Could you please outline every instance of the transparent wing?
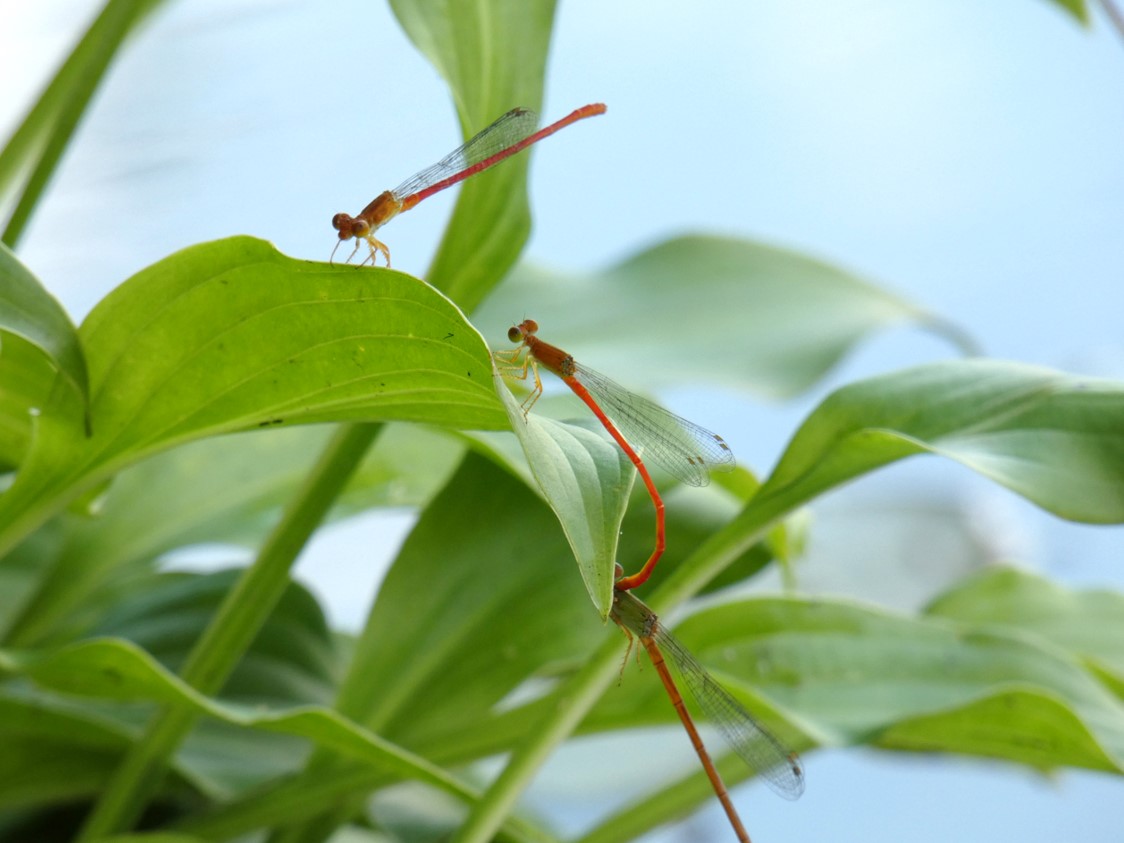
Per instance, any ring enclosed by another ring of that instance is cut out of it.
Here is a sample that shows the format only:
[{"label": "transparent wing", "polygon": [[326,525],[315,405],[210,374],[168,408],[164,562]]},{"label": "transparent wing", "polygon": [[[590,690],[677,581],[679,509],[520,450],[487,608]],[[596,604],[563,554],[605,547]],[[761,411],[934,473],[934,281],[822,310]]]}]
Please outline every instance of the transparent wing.
[{"label": "transparent wing", "polygon": [[804,772],[799,758],[770,733],[721,686],[710,675],[682,644],[657,621],[654,626],[652,637],[660,648],[673,662],[708,719],[717,726],[729,745],[751,769],[759,773],[772,790],[785,799],[795,800],[803,793],[805,786]]},{"label": "transparent wing", "polygon": [[786,799],[796,800],[805,790],[805,776],[799,757],[787,748],[761,724],[717,682],[684,646],[669,632],[651,609],[628,591],[616,590],[611,616],[623,628],[642,639],[652,639],[663,653],[673,664],[706,716],[719,730],[729,745],[749,767],[760,775],[774,792]]},{"label": "transparent wing", "polygon": [[682,482],[694,486],[705,486],[709,481],[711,471],[731,471],[735,466],[734,455],[722,437],[670,412],[651,401],[628,391],[608,378],[579,364],[575,364],[575,375],[618,428],[624,437],[643,459],[651,459]]},{"label": "transparent wing", "polygon": [[524,108],[517,108],[508,112],[435,164],[409,178],[392,192],[400,200],[412,195],[424,192],[434,185],[461,173],[511,147],[528,137],[536,131],[539,118],[535,111]]}]

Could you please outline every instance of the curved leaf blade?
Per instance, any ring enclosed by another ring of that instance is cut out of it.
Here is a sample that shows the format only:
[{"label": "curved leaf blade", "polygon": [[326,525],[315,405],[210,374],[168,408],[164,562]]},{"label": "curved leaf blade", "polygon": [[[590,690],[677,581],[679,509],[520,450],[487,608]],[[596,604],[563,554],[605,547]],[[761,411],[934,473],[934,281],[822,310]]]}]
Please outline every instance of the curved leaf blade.
[{"label": "curved leaf blade", "polygon": [[1016,689],[999,691],[951,710],[907,719],[894,724],[879,734],[875,745],[886,748],[914,752],[941,751],[1001,759],[1048,771],[1063,766],[1120,772],[1120,757],[1110,758],[1092,730],[1073,707],[1051,694],[1033,690]]},{"label": "curved leaf blade", "polygon": [[587,590],[603,620],[607,617],[612,604],[612,592],[620,528],[637,472],[623,451],[605,436],[593,421],[589,427],[560,422],[523,411],[497,371],[494,376],[497,390],[504,403],[511,426],[522,447],[533,475],[546,500],[558,517],[572,549]]},{"label": "curved leaf blade", "polygon": [[[1124,706],[1081,662],[1021,634],[999,634],[992,629],[935,618],[913,619],[839,601],[762,598],[736,601],[696,612],[675,628],[676,635],[727,688],[797,750],[813,744],[872,744],[890,746],[907,735],[930,741],[926,749],[989,755],[1036,766],[1073,766],[1124,772]],[[1061,706],[1066,712],[1052,721],[1065,736],[1029,759],[1026,743],[1035,735],[1032,716],[1002,725],[993,715],[984,719],[973,749],[969,743],[970,713],[976,706],[1000,706],[1009,694],[1036,696],[1030,711]],[[659,686],[648,677],[638,707],[615,695],[607,696],[599,710],[600,726],[672,722],[676,719]],[[1124,632],[1120,618],[1113,622],[1117,634]]]},{"label": "curved leaf blade", "polygon": [[141,457],[202,437],[285,424],[351,420],[399,420],[427,422],[447,427],[500,428],[506,423],[488,377],[491,365],[486,345],[451,302],[420,280],[393,271],[311,263],[287,258],[262,241],[238,237],[189,248],[157,263],[125,282],[98,305],[81,329],[90,370],[94,435],[86,440],[76,433],[64,396],[57,389],[41,417],[30,456],[0,504],[0,523],[10,527],[0,546],[9,546],[64,502]]},{"label": "curved leaf blade", "polygon": [[450,482],[422,514],[385,579],[358,642],[337,702],[340,710],[373,730],[393,736],[411,746],[427,746],[444,758],[476,729],[482,729],[504,698],[554,660],[573,658],[597,632],[567,560],[566,544],[550,511],[523,482],[483,457],[470,452]]},{"label": "curved leaf blade", "polygon": [[[915,305],[834,266],[793,251],[743,239],[695,235],[666,240],[610,268],[589,275],[566,277],[521,265],[473,319],[488,336],[504,336],[515,314],[537,318],[548,341],[560,344],[582,361],[638,390],[710,381],[779,398],[794,395],[818,381],[855,345],[876,330],[912,323],[940,333],[964,349],[971,345],[958,330]],[[676,342],[666,342],[670,330],[674,330]],[[703,318],[683,319],[684,314],[698,314]]]},{"label": "curved leaf blade", "polygon": [[257,729],[304,738],[386,772],[387,779],[417,779],[460,798],[474,799],[474,791],[431,763],[367,731],[327,707],[305,706],[267,711],[225,703],[203,696],[174,676],[140,648],[120,639],[97,639],[75,644],[42,655],[0,651],[0,669],[29,677],[42,686],[59,692],[116,701],[152,701],[183,707],[237,727]]},{"label": "curved leaf blade", "polygon": [[1030,634],[1115,674],[1118,682],[1124,683],[1124,637],[1116,627],[1124,616],[1124,595],[1106,590],[1071,591],[1027,571],[1001,567],[988,569],[935,600],[925,611],[929,616]]},{"label": "curved leaf blade", "polygon": [[[35,413],[46,404],[57,375],[57,369],[39,347],[15,334],[9,334],[0,339],[0,470],[16,469],[26,457],[31,445]],[[82,407],[75,406],[75,414],[82,414]]]},{"label": "curved leaf blade", "polygon": [[[110,430],[101,440],[100,454],[141,450],[214,433],[294,422],[393,419],[430,422],[450,427],[486,427],[498,424],[497,405],[486,383],[487,348],[456,307],[422,281],[394,271],[319,264],[286,258],[262,241],[239,237],[191,248],[165,259],[122,285],[96,308],[82,329],[89,351],[96,420]],[[163,302],[154,313],[150,302]]]},{"label": "curved leaf blade", "polygon": [[1064,518],[1092,523],[1120,523],[1124,517],[1124,386],[1112,381],[1074,376],[1042,368],[991,360],[970,360],[926,365],[854,383],[831,394],[802,424],[772,473],[746,511],[788,511],[828,489],[903,457],[928,452],[955,460]]},{"label": "curved leaf blade", "polygon": [[[0,331],[17,335],[38,348],[49,358],[54,367],[77,393],[81,399],[84,411],[88,410],[89,390],[86,363],[77,331],[59,302],[47,292],[37,279],[4,244],[0,243]],[[5,381],[0,381],[0,391],[7,393],[9,389],[5,374]],[[47,385],[43,384],[42,393],[46,393]],[[0,355],[6,352],[0,347]]]}]

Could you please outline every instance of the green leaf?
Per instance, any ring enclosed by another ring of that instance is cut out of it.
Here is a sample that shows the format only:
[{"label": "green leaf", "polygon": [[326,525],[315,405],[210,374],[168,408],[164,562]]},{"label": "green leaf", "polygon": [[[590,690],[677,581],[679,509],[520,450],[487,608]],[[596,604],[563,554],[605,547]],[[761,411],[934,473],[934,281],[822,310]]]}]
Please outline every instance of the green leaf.
[{"label": "green leaf", "polygon": [[238,727],[256,729],[303,738],[357,760],[381,772],[388,779],[416,779],[463,799],[473,799],[473,792],[453,777],[421,758],[364,730],[332,710],[313,706],[268,711],[222,703],[199,694],[166,670],[147,654],[128,642],[114,639],[97,639],[41,654],[0,651],[0,669],[26,676],[40,685],[60,692],[117,701],[155,701],[186,708]]},{"label": "green leaf", "polygon": [[[666,241],[606,270],[586,276],[565,276],[521,266],[473,318],[489,339],[505,336],[514,314],[536,318],[547,341],[561,345],[582,361],[639,391],[711,381],[780,398],[798,393],[822,378],[854,345],[877,329],[913,323],[938,332],[966,347],[967,343],[955,329],[920,308],[835,267],[801,254],[747,240],[693,235]],[[682,318],[693,313],[705,314],[704,318]]]},{"label": "green leaf", "polygon": [[[224,698],[255,704],[273,704],[314,702],[327,704],[334,695],[335,658],[332,652],[333,643],[322,611],[310,593],[302,586],[292,581],[223,689]],[[242,572],[235,568],[209,574],[179,573],[158,574],[143,581],[142,587],[135,587],[91,630],[91,637],[120,638],[136,644],[159,660],[169,670],[179,672],[187,657]]]},{"label": "green leaf", "polygon": [[636,472],[628,458],[618,446],[607,438],[595,421],[587,427],[559,422],[531,413],[525,413],[496,371],[496,388],[504,402],[513,429],[522,446],[532,473],[544,496],[562,524],[588,592],[602,618],[607,618],[611,604],[620,525],[627,507]]},{"label": "green leaf", "polygon": [[[335,654],[324,616],[310,594],[298,584],[291,583],[224,687],[224,697],[257,706],[329,701],[334,695]],[[119,594],[116,609],[106,613],[94,636],[120,636],[158,659],[163,669],[178,670],[215,615],[224,597],[235,585],[240,571],[229,570],[207,575],[176,573],[144,578]],[[201,791],[223,795],[276,776],[280,771],[296,769],[305,757],[305,746],[290,735],[244,729],[227,722],[205,720],[196,727],[176,757],[175,768]],[[133,737],[113,739],[95,731],[96,752],[91,752],[81,723],[70,722],[80,716],[97,717],[98,724],[117,722],[120,735],[129,735],[141,721],[133,707],[89,707],[83,716],[76,705],[72,716],[50,735],[28,734],[28,756],[20,761],[19,772],[36,781],[46,777],[55,753],[86,758],[100,777],[92,784],[82,779],[82,796],[92,796],[102,791],[108,773],[132,743]],[[61,704],[50,696],[34,702],[51,713]],[[49,793],[40,794],[43,799],[60,798]]]},{"label": "green leaf", "polygon": [[0,806],[6,809],[18,808],[25,809],[87,797],[101,787],[130,740],[124,730],[114,728],[92,713],[79,710],[76,706],[18,691],[8,685],[0,694],[0,738],[6,750],[0,754]]},{"label": "green leaf", "polygon": [[189,248],[158,263],[122,284],[92,312],[81,329],[90,371],[94,436],[83,440],[58,389],[40,419],[31,455],[0,505],[0,521],[8,530],[0,539],[0,554],[69,500],[142,457],[201,437],[286,424],[348,420],[407,420],[470,428],[503,427],[504,419],[489,379],[490,359],[486,346],[455,306],[422,281],[394,271],[310,263],[286,258],[261,241],[240,237]]},{"label": "green leaf", "polygon": [[[479,366],[488,360],[483,342],[453,305],[420,280],[392,271],[320,264],[286,258],[262,241],[239,237],[193,247],[164,260],[126,282],[100,303],[83,326],[94,381],[96,419],[113,433],[96,453],[102,460],[115,453],[147,451],[210,433],[298,422],[395,419],[432,422],[452,428],[498,425],[497,405]],[[165,303],[155,313],[151,301]]]},{"label": "green leaf", "polygon": [[[45,405],[57,375],[56,369],[40,348],[14,334],[6,334],[0,340],[0,470],[10,470],[19,466],[25,458],[30,447],[33,427],[33,414]],[[81,413],[81,407],[75,407],[76,412]]]},{"label": "green leaf", "polygon": [[[64,515],[64,540],[48,572],[41,574],[33,595],[6,592],[12,606],[20,606],[19,617],[0,624],[11,645],[34,646],[46,640],[67,640],[90,626],[109,606],[122,598],[119,583],[137,579],[164,553],[193,544],[222,542],[257,547],[314,465],[333,430],[324,425],[274,429],[202,440],[157,455],[121,472],[99,502],[95,516]],[[428,499],[445,482],[463,448],[449,437],[416,425],[388,425],[359,468],[340,502],[333,509],[333,517],[342,517],[367,507],[416,505]]]},{"label": "green leaf", "polygon": [[[430,0],[392,0],[391,5],[404,30],[448,82],[465,139],[473,135],[518,105],[539,111],[554,10],[554,0],[497,0],[485,3],[435,3]],[[439,250],[425,278],[470,312],[513,265],[530,232],[530,215],[526,191],[527,153],[466,181]]]},{"label": "green leaf", "polygon": [[[1124,759],[1124,707],[1078,662],[1020,636],[1001,635],[972,625],[900,618],[871,609],[812,601],[766,601],[749,606],[724,606],[699,621],[692,617],[679,628],[682,638],[713,667],[720,665],[722,676],[736,675],[739,689],[744,681],[817,722],[828,734],[847,735],[852,740],[874,736],[889,724],[918,717],[949,713],[1016,689],[1054,697],[1065,702],[1082,725],[1070,734],[1074,744],[1088,743],[1083,733],[1098,734],[1100,747],[1079,757],[1062,753],[1053,764],[1120,770]],[[1009,740],[1005,757],[1021,762],[1023,749],[1012,733],[989,739],[996,745]],[[949,742],[949,751],[967,751],[960,742]],[[734,642],[741,634],[747,638],[744,646]]]},{"label": "green leaf", "polygon": [[[886,748],[916,752],[942,751],[998,758],[1049,771],[1061,766],[1082,767],[1121,773],[1121,756],[1108,757],[1090,723],[1082,718],[1070,705],[1048,693],[1025,690],[1000,691],[952,710],[904,720],[886,729],[878,736],[877,745]],[[1121,746],[1118,742],[1114,748],[1118,752]]]},{"label": "green leaf", "polygon": [[[357,643],[336,703],[338,713],[439,763],[455,767],[509,750],[513,742],[526,738],[526,729],[496,729],[496,708],[507,709],[517,689],[533,690],[550,679],[550,667],[582,657],[602,633],[574,575],[566,542],[552,513],[520,480],[478,455],[470,452],[448,485],[423,512],[382,585],[365,628]],[[228,839],[266,824],[281,828],[336,809],[385,781],[378,770],[319,752],[305,771],[266,793],[250,794],[201,818],[186,821],[182,828],[214,839]]]},{"label": "green leaf", "polygon": [[[793,749],[803,751],[817,744],[863,744],[894,750],[951,752],[1005,760],[1046,770],[1066,766],[1124,773],[1124,706],[1079,662],[1021,635],[998,635],[976,625],[929,618],[915,620],[839,601],[769,598],[744,600],[699,610],[674,629],[677,637],[748,710]],[[626,668],[619,687],[609,691],[584,725],[586,731],[666,725],[679,729],[678,719],[657,676],[644,665]],[[711,795],[697,774],[688,773],[689,778],[670,786],[667,800],[658,791],[608,818],[582,840],[617,840],[622,831],[634,836],[687,814]],[[749,777],[753,771],[727,756],[716,761],[729,785]],[[1124,637],[1124,615],[1117,615],[1105,633]],[[717,740],[708,748],[717,756],[725,747]]]},{"label": "green leaf", "polygon": [[1124,682],[1124,630],[1120,627],[1124,614],[1124,596],[1110,591],[1094,591],[1072,592],[1028,572],[1010,568],[993,568],[985,571],[935,600],[926,611],[930,616],[1030,634],[1116,675],[1118,681]]},{"label": "green leaf", "polygon": [[[1021,635],[1003,635],[978,626],[935,619],[916,620],[841,602],[770,598],[736,601],[699,611],[674,628],[676,635],[723,684],[782,739],[798,750],[816,744],[868,743],[902,749],[905,739],[927,742],[923,749],[986,755],[1041,767],[1075,766],[1124,772],[1124,706],[1079,661]],[[674,711],[654,675],[626,676],[627,687],[609,694],[587,726],[595,728],[650,725],[676,722]],[[1031,754],[1038,714],[1047,719],[1053,734]],[[995,714],[1010,703],[1012,693],[1025,708],[1018,718],[1004,722]],[[1124,621],[1118,616],[1111,625],[1115,635],[1124,635]]]},{"label": "green leaf", "polygon": [[452,480],[423,513],[383,583],[355,651],[338,703],[342,712],[411,746],[429,746],[443,754],[456,750],[459,733],[471,732],[505,696],[552,659],[572,657],[595,634],[597,625],[583,600],[567,559],[564,539],[548,509],[525,485],[485,459],[470,453]]},{"label": "green leaf", "polygon": [[[35,346],[48,357],[53,365],[81,398],[84,414],[88,409],[89,396],[86,364],[77,332],[65,311],[55,298],[46,291],[35,277],[6,246],[0,243],[0,331],[17,335]],[[5,414],[13,412],[17,407],[9,407],[7,394],[11,388],[7,378],[18,374],[10,370],[0,370],[0,390],[5,396]],[[50,381],[35,387],[35,393],[46,395]],[[26,386],[15,385],[15,393],[26,394]],[[34,369],[26,366],[20,374],[31,375]],[[0,346],[0,355],[6,355],[7,349]],[[23,407],[25,415],[34,405]]]},{"label": "green leaf", "polygon": [[746,513],[785,512],[833,487],[902,457],[927,452],[953,459],[1020,494],[1049,511],[1070,520],[1114,524],[1124,519],[1124,387],[1114,382],[1073,376],[1037,367],[982,359],[926,365],[850,384],[829,396],[804,422]]}]

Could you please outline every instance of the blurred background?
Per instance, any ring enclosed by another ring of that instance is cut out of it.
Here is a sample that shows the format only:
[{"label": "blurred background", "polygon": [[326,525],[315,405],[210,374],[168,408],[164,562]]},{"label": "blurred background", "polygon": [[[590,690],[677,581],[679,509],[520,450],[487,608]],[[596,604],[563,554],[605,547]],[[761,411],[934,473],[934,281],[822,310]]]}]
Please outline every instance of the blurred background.
[{"label": "blurred background", "polygon": [[[959,324],[992,356],[1121,379],[1124,372],[1124,41],[1093,2],[1091,27],[1083,28],[1050,0],[950,0],[904,4],[885,0],[795,0],[782,4],[570,1],[559,3],[542,117],[550,121],[589,101],[605,101],[609,114],[569,129],[535,149],[530,182],[535,227],[525,258],[565,271],[594,271],[671,235],[701,230],[760,239],[834,262]],[[110,290],[143,266],[192,243],[243,233],[268,239],[294,257],[325,261],[336,241],[328,220],[337,210],[351,213],[462,142],[444,82],[406,39],[386,6],[346,0],[325,4],[256,0],[197,0],[168,4],[133,40],[112,69],[17,253],[78,322]],[[824,498],[814,512],[807,557],[796,572],[801,591],[847,594],[902,610],[916,609],[971,569],[999,560],[1025,566],[1073,587],[1124,587],[1124,529],[1064,523],[958,466],[927,457],[898,464]],[[808,792],[792,806],[749,784],[734,795],[759,840],[1119,840],[1120,783],[1110,777],[1069,771],[1053,780],[983,761],[828,750],[807,757]],[[802,418],[831,390],[851,380],[953,355],[946,342],[911,328],[873,337],[811,393],[784,404],[686,389],[660,397],[677,411],[724,435],[744,464],[765,475]],[[0,134],[8,136],[100,6],[91,0],[0,1]],[[358,629],[387,563],[414,519],[408,511],[361,517],[323,531],[297,568],[341,629]],[[568,830],[580,829],[599,808],[590,794],[627,791],[630,777],[691,753],[679,734],[633,758],[611,741],[579,742],[544,771],[530,800]],[[398,269],[423,275],[456,194],[450,190],[396,221],[385,233]],[[727,839],[718,804],[653,840]],[[169,561],[178,566],[206,567],[211,557],[204,548]],[[479,325],[493,346],[505,348],[504,325]],[[708,318],[702,297],[692,318]]]}]

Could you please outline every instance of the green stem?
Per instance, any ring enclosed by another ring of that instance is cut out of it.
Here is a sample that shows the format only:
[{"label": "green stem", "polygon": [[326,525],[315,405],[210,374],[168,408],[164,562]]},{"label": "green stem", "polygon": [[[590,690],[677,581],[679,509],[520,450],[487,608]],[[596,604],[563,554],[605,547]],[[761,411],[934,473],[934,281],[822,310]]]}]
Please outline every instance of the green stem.
[{"label": "green stem", "polygon": [[[556,747],[570,735],[612,682],[620,670],[621,642],[611,636],[595,652],[585,666],[560,688],[558,698],[561,702],[530,732],[531,738],[514,751],[503,771],[487,790],[454,838],[454,843],[489,843],[521,794]],[[710,580],[759,540],[782,513],[780,505],[758,507],[755,498],[737,517],[709,539],[684,562],[647,601],[656,611],[665,611],[694,595]]]},{"label": "green stem", "polygon": [[110,0],[65,62],[34,108],[0,154],[0,189],[6,189],[11,178],[37,154],[37,159],[2,235],[3,242],[14,248],[88,107],[89,102],[126,37],[157,4],[156,0]]},{"label": "green stem", "polygon": [[[345,486],[381,427],[374,424],[343,425],[328,445],[318,463],[263,546],[255,562],[245,571],[188,657],[180,674],[186,683],[207,696],[218,693],[290,583],[289,571],[297,556]],[[153,716],[144,733],[115,772],[81,832],[76,843],[89,843],[100,837],[130,828],[159,784],[169,759],[191,728],[197,715],[184,709],[166,707]]]}]

